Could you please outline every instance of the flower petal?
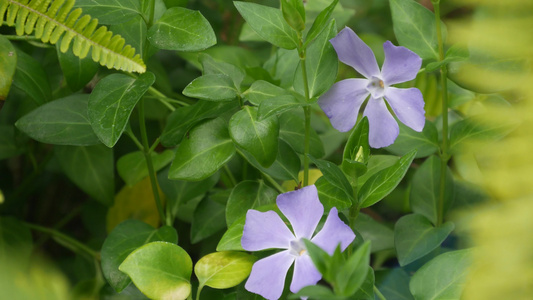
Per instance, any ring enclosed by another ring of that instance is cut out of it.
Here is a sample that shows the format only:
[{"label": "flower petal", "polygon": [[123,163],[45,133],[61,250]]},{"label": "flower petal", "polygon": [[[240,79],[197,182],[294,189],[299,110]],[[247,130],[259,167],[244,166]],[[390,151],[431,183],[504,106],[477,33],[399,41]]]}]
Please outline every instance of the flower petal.
[{"label": "flower petal", "polygon": [[289,251],[283,251],[257,261],[253,266],[251,273],[245,285],[245,289],[253,293],[258,294],[267,299],[272,300],[279,299],[283,292],[286,275],[295,258]]},{"label": "flower petal", "polygon": [[241,244],[244,249],[248,251],[255,251],[273,248],[283,248],[287,249],[290,245],[290,241],[295,239],[293,235],[277,213],[273,211],[261,212],[260,211],[249,209],[246,215],[246,219],[241,240]]},{"label": "flower petal", "polygon": [[300,291],[304,287],[311,285],[315,285],[322,277],[320,273],[316,268],[309,255],[305,254],[296,258],[295,263],[294,271],[292,281],[290,287],[290,292],[296,293]]},{"label": "flower petal", "polygon": [[341,249],[344,251],[350,244],[355,239],[355,235],[352,229],[347,225],[339,218],[337,209],[334,206],[330,211],[326,220],[323,227],[320,232],[315,235],[311,241],[332,256],[334,252],[339,243],[341,244]]},{"label": "flower petal", "polygon": [[424,102],[422,94],[419,89],[415,88],[403,89],[388,87],[385,92],[385,98],[400,121],[414,130],[419,132],[423,130],[425,122],[425,117]]},{"label": "flower petal", "polygon": [[385,58],[381,73],[383,81],[387,85],[392,85],[398,83],[409,81],[415,78],[422,64],[422,59],[415,53],[405,47],[393,45],[389,40],[384,45]]},{"label": "flower petal", "polygon": [[276,201],[279,208],[284,215],[289,219],[297,239],[304,238],[310,239],[314,232],[323,214],[324,210],[323,206],[319,201],[317,189],[314,185],[310,185],[301,189],[279,195]]},{"label": "flower petal", "polygon": [[342,31],[337,34],[337,36],[330,40],[330,41],[337,53],[339,60],[352,67],[361,74],[367,78],[374,76],[378,76],[380,73],[376,59],[372,51],[357,35],[352,29],[345,27]]},{"label": "flower petal", "polygon": [[369,126],[369,143],[371,147],[376,148],[385,147],[391,145],[399,134],[399,127],[396,121],[387,109],[385,102],[382,98],[376,99],[370,98],[364,112],[364,116],[368,116]]},{"label": "flower petal", "polygon": [[364,100],[368,97],[369,93],[366,89],[368,82],[366,79],[346,79],[336,83],[324,94],[320,97],[318,103],[321,108],[329,118],[333,127],[342,132],[349,131],[355,125],[360,107]]}]

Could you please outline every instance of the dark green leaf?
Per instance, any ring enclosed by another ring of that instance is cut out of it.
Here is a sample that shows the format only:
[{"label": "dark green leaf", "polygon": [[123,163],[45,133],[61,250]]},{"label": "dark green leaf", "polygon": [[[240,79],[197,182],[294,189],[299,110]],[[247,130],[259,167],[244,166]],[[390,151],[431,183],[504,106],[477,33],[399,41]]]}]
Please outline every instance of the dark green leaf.
[{"label": "dark green leaf", "polygon": [[297,32],[289,26],[285,20],[281,11],[277,9],[253,3],[250,3],[235,1],[234,4],[247,23],[263,38],[267,41],[279,47],[287,49],[292,49],[296,48],[299,42]]},{"label": "dark green leaf", "polygon": [[462,144],[470,140],[482,140],[491,139],[496,140],[506,135],[513,129],[515,124],[512,120],[508,122],[490,122],[478,120],[477,118],[470,118],[459,121],[453,125],[450,131],[450,152],[458,151]]},{"label": "dark green leaf", "polygon": [[328,288],[328,287],[320,285],[314,285],[310,286],[307,286],[301,289],[295,296],[289,299],[300,299],[304,297],[308,298],[315,300],[344,300],[345,297],[335,295],[333,291]]},{"label": "dark green leaf", "polygon": [[308,104],[304,102],[299,101],[298,99],[291,95],[282,96],[266,99],[260,103],[258,111],[258,119],[260,120],[265,119],[271,116],[281,114],[285,112],[293,109],[297,107],[307,106]]},{"label": "dark green leaf", "polygon": [[226,208],[226,222],[229,227],[237,220],[246,214],[249,209],[252,209],[269,204],[274,204],[277,196],[277,192],[271,188],[265,185],[263,181],[242,181],[234,187],[229,197]]},{"label": "dark green leaf", "polygon": [[469,54],[468,49],[462,47],[462,46],[458,45],[454,45],[448,49],[445,56],[444,60],[430,63],[426,65],[425,70],[426,68],[426,72],[431,72],[438,69],[439,68],[443,65],[445,65],[451,62],[454,62],[466,60],[469,58]]},{"label": "dark green leaf", "polygon": [[223,251],[209,254],[201,258],[194,267],[195,274],[199,281],[199,286],[207,286],[218,289],[225,289],[233,287],[237,285],[249,276],[256,257],[249,254],[241,252],[237,252]]},{"label": "dark green leaf", "polygon": [[39,107],[23,117],[16,122],[17,128],[35,140],[45,143],[61,145],[87,146],[101,143],[95,134],[87,116],[88,112],[88,107],[89,95],[81,94],[76,94],[68,97],[52,101]]},{"label": "dark green leaf", "polygon": [[110,29],[113,33],[121,35],[125,39],[127,44],[131,45],[136,51],[143,59],[148,57],[147,52],[152,52],[157,49],[147,42],[146,38],[147,36],[147,27],[146,23],[143,18],[139,14],[130,19],[126,22],[122,22],[117,24],[110,27]]},{"label": "dark green leaf", "polygon": [[119,271],[119,267],[130,253],[145,244],[156,241],[164,241],[175,244],[177,243],[178,237],[175,229],[171,227],[167,226],[156,229],[146,223],[134,219],[128,220],[121,223],[113,229],[104,242],[101,252],[101,259],[102,271],[107,281],[117,292],[121,292],[131,281],[128,275]]},{"label": "dark green leaf", "polygon": [[16,156],[24,152],[24,149],[18,145],[15,136],[15,127],[11,125],[0,125],[0,160]]},{"label": "dark green leaf", "polygon": [[338,166],[331,162],[323,160],[316,159],[310,155],[311,160],[322,172],[325,179],[332,185],[341,190],[345,192],[345,196],[352,204],[354,200],[353,197],[353,191],[351,186],[348,180],[344,174]]},{"label": "dark green leaf", "polygon": [[103,145],[97,145],[95,146],[82,147],[74,146],[55,146],[55,155],[68,178],[74,182],[79,187],[93,198],[99,201],[108,207],[113,203],[114,191],[114,185],[113,150],[108,148]]},{"label": "dark green leaf", "polygon": [[358,178],[358,186],[360,187],[371,177],[378,172],[394,165],[398,160],[398,156],[388,155],[373,155],[369,157],[366,172]]},{"label": "dark green leaf", "polygon": [[100,23],[109,25],[123,23],[141,14],[141,6],[139,0],[77,0],[75,6],[81,8],[85,14],[89,14],[93,17],[98,19]]},{"label": "dark green leaf", "polygon": [[402,123],[399,123],[400,127],[400,131],[399,135],[393,144],[385,149],[397,155],[404,155],[413,149],[417,149],[417,154],[414,158],[419,158],[428,156],[437,152],[439,148],[438,137],[438,133],[435,124],[427,119],[424,128],[422,132],[417,132],[406,126]]},{"label": "dark green leaf", "polygon": [[[135,151],[122,156],[117,162],[117,171],[121,178],[125,181],[127,185],[132,186],[147,176],[148,176],[148,167],[147,169],[144,153],[140,151]],[[174,158],[174,152],[171,150],[166,150],[161,153],[152,152],[151,154],[154,170],[156,172],[168,165]]]},{"label": "dark green leaf", "polygon": [[286,90],[263,80],[259,80],[254,82],[248,90],[243,93],[243,96],[246,100],[255,105],[258,106],[260,105],[262,101],[273,98],[281,96],[290,96],[291,94]]},{"label": "dark green leaf", "polygon": [[199,55],[198,60],[202,64],[203,75],[216,74],[220,74],[225,75],[232,79],[236,88],[240,89],[240,85],[244,78],[246,74],[241,69],[231,64],[222,61],[218,61],[214,59],[208,54],[203,53]]},{"label": "dark green leaf", "polygon": [[375,299],[374,290],[374,284],[375,280],[374,275],[374,271],[371,266],[368,266],[368,269],[366,277],[361,286],[359,290],[355,293],[354,298],[358,300],[373,300]]},{"label": "dark green leaf", "polygon": [[57,53],[61,69],[63,71],[64,77],[69,87],[74,91],[78,91],[84,87],[95,75],[99,68],[99,64],[90,57],[86,57],[81,59],[77,56],[75,56],[71,49],[64,53],[60,51],[61,39],[56,45]]},{"label": "dark green leaf", "polygon": [[370,259],[370,242],[367,241],[361,246],[349,257],[336,274],[335,279],[336,286],[342,296],[351,296],[361,287],[367,276]]},{"label": "dark green leaf", "polygon": [[212,101],[231,101],[237,97],[237,91],[231,78],[222,74],[211,74],[207,75],[204,75],[195,79],[183,90],[183,94],[189,97]]},{"label": "dark green leaf", "polygon": [[348,197],[344,190],[335,185],[322,176],[315,183],[316,188],[317,188],[320,201],[324,206],[325,210],[329,210],[333,207],[335,207],[340,211],[349,207],[352,205],[352,198]]},{"label": "dark green leaf", "polygon": [[191,228],[191,243],[196,243],[218,232],[226,227],[225,218],[225,206],[206,197],[199,204],[195,210]]},{"label": "dark green leaf", "polygon": [[410,166],[416,154],[416,150],[412,150],[404,156],[399,159],[394,165],[378,172],[368,179],[359,190],[358,197],[361,207],[367,207],[372,205],[379,201],[393,191],[403,178]]},{"label": "dark green leaf", "polygon": [[298,175],[301,165],[299,156],[296,153],[288,144],[281,140],[279,140],[276,160],[274,162],[269,168],[265,168],[250,154],[243,150],[242,153],[248,162],[253,166],[262,172],[273,177],[273,178],[281,180],[293,180],[297,181]]},{"label": "dark green leaf", "polygon": [[113,147],[121,136],[127,125],[131,114],[136,104],[155,81],[155,77],[153,73],[147,72],[142,74],[136,79],[123,74],[112,74],[104,78],[96,85],[89,98],[88,111],[88,116],[94,131],[101,141],[108,147]]},{"label": "dark green leaf", "polygon": [[39,62],[27,54],[17,49],[16,51],[17,61],[17,68],[11,84],[27,94],[37,105],[41,105],[51,100],[52,98],[52,93],[47,75]]},{"label": "dark green leaf", "polygon": [[186,299],[191,292],[190,278],[192,273],[192,261],[187,252],[180,247],[174,244],[163,242],[153,242],[140,247],[129,255],[120,266],[119,270],[129,275],[136,286],[147,296],[152,299]]},{"label": "dark green leaf", "polygon": [[175,159],[170,167],[169,178],[172,179],[198,181],[206,178],[213,174],[227,162],[231,159],[235,152],[235,147],[229,135],[225,119],[220,118],[207,121],[197,126],[190,131],[188,139],[182,141],[176,152]]},{"label": "dark green leaf", "polygon": [[370,153],[369,141],[368,140],[369,126],[368,119],[365,117],[360,121],[352,132],[344,148],[343,155],[343,161],[341,167],[344,173],[348,175],[350,179],[358,177],[365,173],[367,169],[366,165],[368,161]]},{"label": "dark green leaf", "polygon": [[355,222],[355,227],[361,235],[365,241],[371,241],[371,253],[394,248],[394,231],[387,226],[375,220],[367,214],[360,213],[357,218]]},{"label": "dark green leaf", "polygon": [[[290,145],[297,153],[304,154],[305,136],[304,119],[300,115],[290,112],[281,115],[279,119],[280,121],[280,126],[279,137]],[[325,153],[323,144],[319,137],[312,128],[310,131],[310,145],[311,145],[309,153],[314,157],[319,158],[323,157]]]},{"label": "dark green leaf", "polygon": [[384,270],[376,271],[376,286],[380,291],[387,299],[408,300],[414,300],[414,299],[409,290],[409,286],[410,276],[403,270],[399,268],[389,269]]},{"label": "dark green leaf", "polygon": [[338,3],[338,0],[334,0],[331,4],[321,11],[314,21],[312,26],[307,34],[304,46],[305,47],[315,39],[326,27],[326,25],[330,18],[335,8]]},{"label": "dark green leaf", "polygon": [[429,253],[441,244],[451,232],[454,228],[454,224],[449,221],[438,227],[434,227],[424,216],[416,214],[411,214],[402,217],[397,222],[395,226],[395,244],[400,265],[404,266],[420,258]]},{"label": "dark green leaf", "polygon": [[305,11],[303,1],[297,0],[281,0],[281,8],[284,18],[291,27],[297,31],[302,32],[305,28]]},{"label": "dark green leaf", "polygon": [[248,106],[245,106],[242,110],[233,115],[229,123],[229,132],[232,139],[238,146],[253,156],[263,167],[267,168],[271,166],[276,159],[278,146],[279,124],[277,117],[275,116],[267,118],[261,121],[257,120],[257,108]]},{"label": "dark green leaf", "polygon": [[0,101],[5,100],[8,94],[10,89],[17,64],[17,53],[15,49],[11,43],[8,39],[1,35],[0,36]]},{"label": "dark green leaf", "polygon": [[187,51],[200,51],[216,44],[216,37],[210,24],[200,12],[180,7],[173,7],[165,11],[164,15],[148,30],[148,40],[155,46],[160,49],[168,50]]}]

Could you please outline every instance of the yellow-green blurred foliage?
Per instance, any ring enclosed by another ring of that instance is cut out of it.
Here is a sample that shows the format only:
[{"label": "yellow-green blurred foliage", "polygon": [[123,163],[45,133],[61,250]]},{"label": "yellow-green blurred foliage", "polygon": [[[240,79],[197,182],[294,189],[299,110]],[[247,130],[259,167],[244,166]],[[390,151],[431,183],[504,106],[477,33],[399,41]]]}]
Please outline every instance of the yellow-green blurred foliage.
[{"label": "yellow-green blurred foliage", "polygon": [[[485,122],[499,122],[518,121],[516,128],[510,135],[503,139],[484,143],[471,144],[466,152],[475,157],[481,178],[478,183],[483,184],[493,200],[469,214],[474,214],[467,227],[473,246],[477,247],[472,269],[464,293],[464,299],[470,300],[505,299],[533,299],[533,78],[529,71],[533,57],[533,0],[456,0],[456,4],[474,7],[473,17],[454,21],[448,24],[450,42],[468,45],[471,51],[496,58],[500,64],[479,63],[461,69],[460,78],[472,87],[486,91],[502,91],[512,105],[509,109],[488,107],[484,118]],[[506,66],[506,62],[514,62],[511,67]]]}]

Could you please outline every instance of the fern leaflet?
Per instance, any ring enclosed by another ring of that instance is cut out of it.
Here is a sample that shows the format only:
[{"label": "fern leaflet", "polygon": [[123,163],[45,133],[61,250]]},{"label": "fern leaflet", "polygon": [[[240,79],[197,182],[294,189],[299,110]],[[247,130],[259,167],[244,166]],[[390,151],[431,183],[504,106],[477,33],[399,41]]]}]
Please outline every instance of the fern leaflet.
[{"label": "fern leaflet", "polygon": [[35,36],[43,42],[54,44],[58,42],[61,37],[60,51],[65,52],[72,46],[73,54],[84,59],[92,48],[92,59],[104,66],[130,72],[145,73],[146,67],[139,54],[135,54],[135,49],[129,45],[125,45],[125,40],[119,35],[115,35],[104,26],[98,28],[98,20],[82,14],[81,8],[73,9],[76,0],[0,0],[0,17],[10,26],[15,26],[17,35],[30,34],[35,31]]}]

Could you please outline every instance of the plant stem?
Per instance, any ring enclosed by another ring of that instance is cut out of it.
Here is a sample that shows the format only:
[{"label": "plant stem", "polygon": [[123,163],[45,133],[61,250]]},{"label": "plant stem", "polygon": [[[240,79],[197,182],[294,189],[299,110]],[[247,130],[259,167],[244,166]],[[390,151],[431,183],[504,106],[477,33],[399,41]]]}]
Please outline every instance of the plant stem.
[{"label": "plant stem", "polygon": [[[448,106],[447,83],[447,67],[444,63],[440,68],[440,73],[442,104],[442,118],[443,122],[442,133],[442,141],[440,157],[441,159],[441,165],[438,206],[437,226],[441,225],[443,221],[446,180],[447,163],[449,159],[448,148]],[[437,36],[438,41],[439,59],[441,61],[445,60],[440,15],[440,0],[432,0],[435,15]]]},{"label": "plant stem", "polygon": [[205,285],[200,284],[198,287],[196,296],[196,300],[200,300],[200,295],[202,290],[204,286]]},{"label": "plant stem", "polygon": [[237,182],[231,171],[227,165],[226,163],[224,166],[224,169],[233,187],[237,185]]},{"label": "plant stem", "polygon": [[142,98],[139,103],[138,109],[139,113],[139,122],[141,134],[141,138],[143,147],[143,151],[147,165],[150,180],[155,201],[159,214],[161,222],[166,222],[166,226],[167,225],[171,226],[169,218],[165,218],[165,216],[161,200],[159,195],[157,178],[156,178],[150,151],[146,129],[145,119],[144,114],[144,101]]},{"label": "plant stem", "polygon": [[33,36],[25,35],[21,36],[15,35],[2,35],[9,40],[21,40],[36,41],[41,40]]},{"label": "plant stem", "polygon": [[281,193],[285,193],[286,192],[283,188],[283,187],[278,184],[272,177],[264,173],[262,173],[263,177],[277,190]]},{"label": "plant stem", "polygon": [[[308,156],[310,148],[310,127],[311,110],[310,106],[303,107],[304,112],[305,124],[304,150],[303,159],[304,167],[303,186],[307,186],[309,181],[309,158]],[[304,48],[300,52],[300,60],[304,87],[305,99],[308,103],[310,100],[308,81],[306,67],[306,53]],[[299,44],[303,44],[302,40]]]},{"label": "plant stem", "polygon": [[166,96],[162,93],[156,89],[152,87],[150,87],[147,92],[154,96],[159,102],[166,106],[169,110],[174,111],[175,107],[170,104],[170,102],[173,102],[181,104],[183,106],[187,106],[189,105],[178,100],[172,99],[171,99]]},{"label": "plant stem", "polygon": [[68,248],[74,252],[82,254],[86,254],[92,258],[99,260],[100,258],[98,252],[90,248],[84,244],[56,230],[49,228],[29,223],[25,223],[29,228],[37,231],[49,234],[56,238],[58,242]]},{"label": "plant stem", "polygon": [[374,284],[373,289],[373,290],[376,296],[381,300],[386,300],[386,298],[384,296]]}]

